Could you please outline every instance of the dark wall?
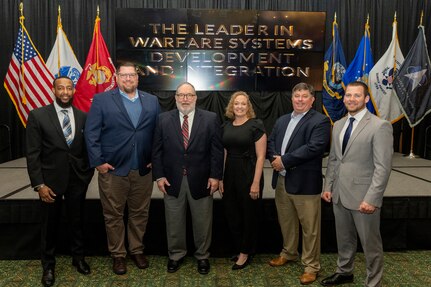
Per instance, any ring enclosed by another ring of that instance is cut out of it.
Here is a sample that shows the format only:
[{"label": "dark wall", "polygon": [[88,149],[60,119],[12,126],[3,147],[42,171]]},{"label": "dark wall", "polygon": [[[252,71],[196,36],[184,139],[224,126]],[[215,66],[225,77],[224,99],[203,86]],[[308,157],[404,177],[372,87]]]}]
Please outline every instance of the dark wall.
[{"label": "dark wall", "polygon": [[[352,60],[364,31],[364,25],[369,14],[370,20],[372,49],[375,63],[383,54],[391,41],[393,16],[397,12],[399,40],[403,54],[406,55],[417,35],[417,28],[422,8],[425,14],[423,23],[427,38],[431,39],[431,4],[426,0],[260,0],[100,0],[96,1],[92,0],[24,0],[25,25],[35,45],[44,59],[48,57],[56,36],[56,29],[58,5],[61,5],[63,26],[66,33],[79,61],[83,66],[91,42],[94,23],[98,4],[100,6],[101,30],[112,57],[115,62],[115,8],[190,8],[213,9],[245,9],[307,11],[327,11],[326,32],[326,47],[330,44],[333,16],[336,11],[341,38],[348,63]],[[0,21],[1,32],[0,51],[0,79],[3,83],[19,28],[19,0],[1,0]],[[10,127],[12,146],[12,158],[24,156],[24,137],[25,131],[16,113],[15,108],[4,88],[0,88],[0,125],[5,124]],[[394,125],[395,143],[395,150],[407,153],[410,149],[410,139],[411,131],[406,122],[402,121]],[[423,156],[425,148],[425,131],[427,126],[431,125],[431,116],[429,115],[415,130],[414,149],[415,153]],[[274,109],[265,110],[259,115],[264,118],[266,126],[270,129],[276,116],[288,112],[291,107],[285,98],[282,106],[275,107],[276,112],[270,112]],[[206,99],[207,95],[200,95],[202,106],[222,113],[222,109],[213,104],[217,93],[210,100]],[[153,91],[163,101],[166,95]],[[0,142],[4,143],[6,137],[1,134]],[[270,97],[271,94],[261,93],[262,97]],[[221,98],[218,102],[223,104],[226,99]],[[291,94],[287,91],[278,95]],[[431,143],[431,139],[428,135],[428,143]],[[430,40],[427,47],[431,47]]]}]

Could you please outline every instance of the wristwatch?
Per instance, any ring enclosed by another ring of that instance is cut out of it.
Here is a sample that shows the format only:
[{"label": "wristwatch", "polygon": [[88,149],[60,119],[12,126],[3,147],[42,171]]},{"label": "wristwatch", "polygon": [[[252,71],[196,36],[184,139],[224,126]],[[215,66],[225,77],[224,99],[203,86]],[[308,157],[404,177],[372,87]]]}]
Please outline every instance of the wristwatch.
[{"label": "wristwatch", "polygon": [[37,186],[34,188],[34,191],[38,192],[38,191],[46,185],[43,184],[41,184]]}]

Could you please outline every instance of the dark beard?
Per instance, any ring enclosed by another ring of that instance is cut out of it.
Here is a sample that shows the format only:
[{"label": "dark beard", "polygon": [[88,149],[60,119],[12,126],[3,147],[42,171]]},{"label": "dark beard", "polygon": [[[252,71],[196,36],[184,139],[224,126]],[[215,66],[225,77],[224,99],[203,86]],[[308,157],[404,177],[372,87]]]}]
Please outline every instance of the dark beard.
[{"label": "dark beard", "polygon": [[67,103],[62,102],[61,99],[60,99],[56,97],[56,99],[55,99],[57,104],[61,107],[64,108],[68,108],[72,105],[73,99],[72,97]]}]

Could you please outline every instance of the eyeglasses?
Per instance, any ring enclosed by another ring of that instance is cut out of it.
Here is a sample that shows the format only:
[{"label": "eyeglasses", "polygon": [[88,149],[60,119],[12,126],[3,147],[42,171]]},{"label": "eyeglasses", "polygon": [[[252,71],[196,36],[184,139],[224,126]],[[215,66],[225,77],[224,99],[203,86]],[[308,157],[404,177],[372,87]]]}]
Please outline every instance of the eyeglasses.
[{"label": "eyeglasses", "polygon": [[195,95],[190,93],[186,94],[185,94],[179,93],[181,94],[176,94],[176,96],[180,99],[187,99],[191,98],[190,99],[194,97],[195,96],[197,95]]},{"label": "eyeglasses", "polygon": [[119,78],[124,79],[129,78],[133,78],[137,77],[137,73],[119,73],[117,74]]}]

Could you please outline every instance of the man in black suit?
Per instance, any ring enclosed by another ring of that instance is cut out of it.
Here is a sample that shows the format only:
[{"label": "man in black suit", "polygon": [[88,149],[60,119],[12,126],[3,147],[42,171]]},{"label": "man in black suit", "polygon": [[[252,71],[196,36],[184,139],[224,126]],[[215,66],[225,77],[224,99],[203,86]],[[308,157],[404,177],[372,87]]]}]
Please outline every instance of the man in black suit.
[{"label": "man in black suit", "polygon": [[90,274],[90,268],[84,259],[83,236],[82,222],[86,192],[94,171],[89,166],[83,132],[87,115],[71,105],[75,89],[71,79],[67,77],[58,77],[53,83],[54,103],[30,112],[28,119],[26,131],[27,155],[27,167],[32,187],[38,192],[41,202],[42,225],[41,236],[41,258],[43,270],[42,282],[43,286],[52,286],[55,281],[55,254],[58,220],[61,216],[61,208],[64,198],[71,235],[72,264],[76,267],[77,271],[85,275]]},{"label": "man in black suit", "polygon": [[223,161],[223,149],[221,141],[221,129],[219,121],[215,113],[195,108],[197,97],[194,87],[189,83],[183,83],[178,86],[175,97],[178,109],[160,114],[158,123],[155,130],[152,159],[153,165],[153,176],[157,181],[158,189],[164,193],[165,212],[169,259],[167,267],[167,271],[172,273],[178,270],[187,252],[186,239],[186,219],[187,203],[190,207],[192,220],[194,239],[196,250],[194,255],[198,262],[198,273],[207,274],[210,269],[208,250],[211,244],[212,228],[213,194],[218,188],[219,181],[222,177]]},{"label": "man in black suit", "polygon": [[269,139],[267,156],[274,170],[272,182],[272,186],[275,190],[275,200],[279,222],[283,237],[283,248],[278,257],[271,260],[269,264],[274,267],[281,266],[298,258],[299,224],[302,228],[302,252],[301,261],[304,266],[304,271],[300,278],[300,283],[304,285],[314,282],[320,269],[320,239],[321,201],[320,194],[322,190],[322,157],[329,142],[330,132],[330,121],[326,116],[311,109],[315,99],[313,86],[305,83],[299,83],[292,89],[292,103],[294,111],[279,118],[276,123]]}]

